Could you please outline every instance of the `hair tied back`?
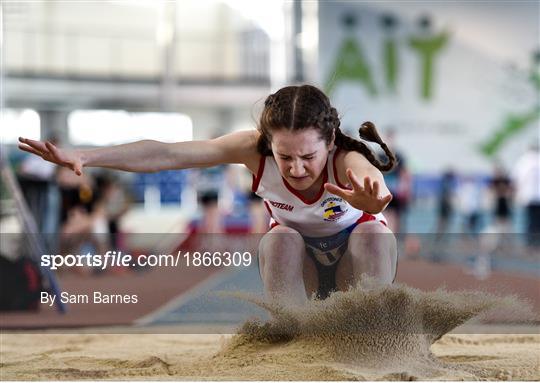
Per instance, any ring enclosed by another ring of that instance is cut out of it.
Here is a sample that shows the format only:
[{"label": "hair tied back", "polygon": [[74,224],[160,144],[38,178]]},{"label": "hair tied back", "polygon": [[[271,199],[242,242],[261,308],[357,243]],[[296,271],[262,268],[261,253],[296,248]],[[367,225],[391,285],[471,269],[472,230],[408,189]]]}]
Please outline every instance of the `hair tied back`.
[{"label": "hair tied back", "polygon": [[384,144],[384,143],[377,131],[374,124],[369,121],[367,121],[363,123],[359,129],[359,134],[361,138],[367,141],[371,142],[375,142],[381,146]]}]

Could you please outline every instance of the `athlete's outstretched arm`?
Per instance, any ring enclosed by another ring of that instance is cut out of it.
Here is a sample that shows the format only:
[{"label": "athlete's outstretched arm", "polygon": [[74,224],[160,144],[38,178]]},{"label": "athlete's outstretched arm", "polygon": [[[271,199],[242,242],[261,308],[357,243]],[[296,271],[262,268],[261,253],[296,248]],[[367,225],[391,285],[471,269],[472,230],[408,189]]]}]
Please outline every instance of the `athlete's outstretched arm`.
[{"label": "athlete's outstretched arm", "polygon": [[101,167],[134,172],[152,172],[173,169],[183,169],[197,167],[207,167],[227,163],[236,163],[245,164],[251,169],[257,166],[256,143],[259,133],[255,130],[232,133],[210,140],[170,143],[166,143],[150,140],[144,140],[132,143],[95,149],[78,149],[70,150],[58,148],[50,142],[44,142],[20,138],[19,148],[39,156],[46,160],[71,169],[80,175],[84,167]]}]

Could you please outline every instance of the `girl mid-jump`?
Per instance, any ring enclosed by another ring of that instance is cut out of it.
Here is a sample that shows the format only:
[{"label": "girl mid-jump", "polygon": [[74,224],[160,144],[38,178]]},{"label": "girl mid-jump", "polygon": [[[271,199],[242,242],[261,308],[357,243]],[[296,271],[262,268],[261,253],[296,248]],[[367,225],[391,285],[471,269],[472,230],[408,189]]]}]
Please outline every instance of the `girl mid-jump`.
[{"label": "girl mid-jump", "polygon": [[253,191],[262,198],[272,218],[269,230],[263,237],[259,245],[260,273],[267,297],[295,304],[302,304],[315,292],[319,298],[324,298],[335,289],[344,290],[357,282],[364,273],[378,279],[383,283],[393,283],[397,267],[396,242],[381,213],[393,198],[384,183],[381,172],[392,168],[395,161],[394,155],[380,138],[373,124],[365,123],[360,130],[361,138],[378,143],[384,149],[389,161],[382,165],[366,144],[343,134],[339,128],[340,122],[336,109],[332,107],[327,96],[316,87],[304,85],[284,87],[266,99],[257,130],[231,133],[214,139],[170,144],[147,140],[122,145],[86,150],[66,150],[57,148],[51,143],[20,138],[20,148],[57,164],[68,167],[80,175],[84,167],[103,167],[134,172],[150,172],[171,169],[182,169],[232,163],[243,164],[253,173]]}]

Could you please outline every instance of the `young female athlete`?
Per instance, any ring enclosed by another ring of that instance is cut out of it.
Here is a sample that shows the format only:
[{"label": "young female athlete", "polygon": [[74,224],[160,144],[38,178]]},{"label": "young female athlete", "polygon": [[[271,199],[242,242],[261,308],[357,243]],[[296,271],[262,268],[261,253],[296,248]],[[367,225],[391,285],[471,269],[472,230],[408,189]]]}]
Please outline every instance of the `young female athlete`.
[{"label": "young female athlete", "polygon": [[314,86],[304,85],[286,87],[267,97],[257,130],[231,133],[211,140],[184,142],[170,144],[147,140],[104,148],[85,150],[62,150],[49,143],[20,138],[20,149],[40,156],[44,159],[69,168],[80,175],[84,167],[103,167],[135,172],[150,172],[162,170],[213,166],[226,163],[244,164],[253,174],[253,191],[262,197],[272,218],[270,229],[259,243],[259,269],[267,297],[301,305],[315,292],[319,298],[325,298],[333,290],[344,290],[357,282],[364,273],[378,279],[383,283],[393,283],[397,267],[396,242],[381,213],[392,199],[380,172],[393,168],[395,157],[377,133],[374,125],[368,122],[363,124],[359,131],[362,139],[378,143],[384,149],[389,161],[382,165],[366,144],[343,134],[339,128],[340,122],[336,109],[332,107],[326,95]]}]

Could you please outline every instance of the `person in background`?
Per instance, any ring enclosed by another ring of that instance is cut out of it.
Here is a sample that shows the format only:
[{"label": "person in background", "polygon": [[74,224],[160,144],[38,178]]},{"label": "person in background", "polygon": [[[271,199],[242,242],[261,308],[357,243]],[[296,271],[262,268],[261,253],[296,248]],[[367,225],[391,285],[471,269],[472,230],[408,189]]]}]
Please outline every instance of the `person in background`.
[{"label": "person in background", "polygon": [[[56,175],[61,195],[61,221],[59,235],[59,242],[60,254],[83,254],[90,253],[103,254],[110,249],[109,233],[106,214],[103,206],[97,203],[99,195],[94,178],[88,174],[78,176],[69,169],[61,167]],[[89,270],[79,268],[72,268],[77,272],[85,272]]]},{"label": "person in background", "polygon": [[394,152],[396,159],[396,165],[394,169],[384,174],[385,182],[393,197],[385,212],[390,227],[393,232],[402,234],[407,232],[406,223],[406,216],[408,207],[411,199],[412,189],[412,178],[407,166],[406,159],[401,151],[395,148],[395,141],[396,133],[394,129],[388,129],[386,136],[386,140],[388,145]]},{"label": "person in background", "polygon": [[512,203],[514,192],[514,186],[510,177],[500,163],[496,163],[494,167],[494,174],[490,181],[490,189],[493,195],[493,214],[495,221],[494,223],[497,229],[497,231],[502,233],[509,232],[511,228],[512,208]]},{"label": "person in background", "polygon": [[440,183],[438,198],[438,215],[437,228],[438,238],[440,239],[443,234],[447,232],[449,222],[454,212],[454,205],[456,181],[456,176],[454,171],[448,168],[442,175]]},{"label": "person in background", "polygon": [[117,181],[109,173],[103,173],[96,176],[96,209],[102,209],[101,215],[106,218],[107,230],[102,230],[110,235],[108,241],[116,251],[121,248],[121,244],[119,240],[120,228],[120,218],[129,210],[131,203],[131,198]]},{"label": "person in background", "polygon": [[[21,187],[23,195],[34,218],[39,231],[53,237],[58,231],[60,217],[58,213],[59,212],[60,196],[56,180],[56,175],[57,167],[54,163],[42,161],[35,156],[26,156],[22,161],[17,171],[18,181]],[[57,145],[59,140],[55,137],[49,138],[53,144]],[[53,241],[48,241],[49,245],[54,247]]]},{"label": "person in background", "polygon": [[199,206],[201,207],[202,214],[197,229],[198,233],[222,233],[225,231],[224,224],[224,215],[219,201],[224,197],[222,191],[225,181],[224,173],[227,166],[221,165],[213,167],[197,170],[194,174],[196,175],[195,182]]},{"label": "person in background", "polygon": [[268,210],[265,206],[263,200],[253,192],[249,192],[248,196],[249,202],[249,206],[251,225],[251,233],[258,234],[262,234],[266,232],[268,227],[268,224],[270,217]]},{"label": "person in background", "polygon": [[463,218],[463,231],[473,237],[474,237],[481,231],[481,217],[483,198],[483,188],[481,182],[473,175],[466,175],[461,178],[457,192],[459,209]]},{"label": "person in background", "polygon": [[540,249],[540,149],[539,145],[536,141],[530,147],[517,161],[511,175],[516,187],[516,200],[525,210],[527,242],[529,249],[534,256],[538,258],[538,252]]},{"label": "person in background", "polygon": [[[505,171],[501,164],[495,162],[493,176],[489,181],[488,186],[491,193],[491,211],[493,216],[493,220],[490,225],[483,229],[478,239],[478,247],[475,260],[472,266],[471,274],[475,276],[478,280],[485,280],[490,276],[491,272],[492,255],[499,249],[504,246],[509,249],[508,245],[512,243],[511,239],[503,236],[511,231],[511,217],[512,211],[511,206],[512,202],[513,188],[512,181]],[[512,250],[509,254],[513,254]]]}]

